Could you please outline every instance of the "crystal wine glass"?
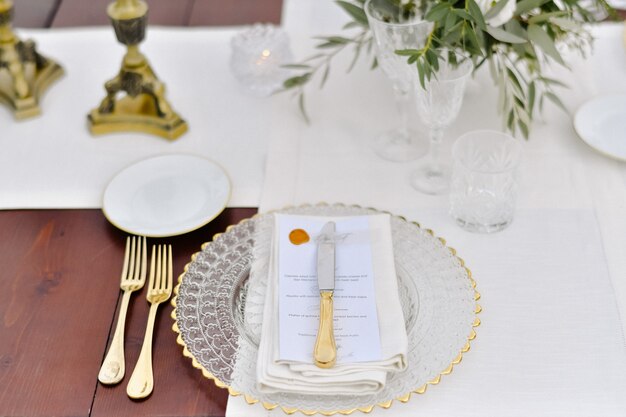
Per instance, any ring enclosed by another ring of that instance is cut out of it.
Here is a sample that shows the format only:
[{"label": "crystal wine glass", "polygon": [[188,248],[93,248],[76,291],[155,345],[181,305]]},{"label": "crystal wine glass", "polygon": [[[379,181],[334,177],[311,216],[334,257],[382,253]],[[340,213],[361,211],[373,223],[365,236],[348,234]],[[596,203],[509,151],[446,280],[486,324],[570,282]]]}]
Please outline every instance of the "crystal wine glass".
[{"label": "crystal wine glass", "polygon": [[423,123],[429,128],[429,136],[430,146],[429,155],[411,175],[411,183],[413,187],[422,192],[429,194],[442,194],[448,190],[450,181],[450,164],[441,158],[441,147],[444,129],[450,125],[457,117],[462,104],[466,82],[473,69],[472,61],[460,54],[450,51],[444,51],[439,62],[439,69],[430,80],[425,80],[423,87],[417,77],[414,82],[418,114]]},{"label": "crystal wine glass", "polygon": [[415,67],[407,64],[406,57],[398,56],[394,51],[406,49],[418,49],[424,46],[427,38],[433,27],[433,23],[423,20],[419,15],[405,16],[398,7],[388,0],[368,0],[364,6],[368,21],[376,42],[377,58],[380,67],[392,83],[396,105],[400,120],[400,124],[397,128],[384,132],[376,138],[373,147],[375,152],[384,159],[397,162],[411,161],[424,156],[428,149],[427,142],[416,133],[408,127],[408,117],[413,78],[415,78]]}]

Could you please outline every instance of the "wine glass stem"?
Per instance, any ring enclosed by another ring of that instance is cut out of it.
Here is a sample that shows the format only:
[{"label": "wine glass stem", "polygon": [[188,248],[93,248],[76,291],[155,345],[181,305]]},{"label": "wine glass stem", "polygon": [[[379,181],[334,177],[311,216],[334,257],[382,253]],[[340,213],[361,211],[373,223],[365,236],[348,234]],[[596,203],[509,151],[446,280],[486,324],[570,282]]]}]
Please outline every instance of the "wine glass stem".
[{"label": "wine glass stem", "polygon": [[400,121],[398,130],[403,141],[408,143],[410,139],[408,132],[408,118],[409,94],[409,90],[398,86],[394,86],[394,94],[395,102]]},{"label": "wine glass stem", "polygon": [[441,160],[441,147],[443,136],[443,129],[439,128],[431,128],[429,133],[430,139],[430,153],[431,167],[431,171],[438,173],[442,171]]}]

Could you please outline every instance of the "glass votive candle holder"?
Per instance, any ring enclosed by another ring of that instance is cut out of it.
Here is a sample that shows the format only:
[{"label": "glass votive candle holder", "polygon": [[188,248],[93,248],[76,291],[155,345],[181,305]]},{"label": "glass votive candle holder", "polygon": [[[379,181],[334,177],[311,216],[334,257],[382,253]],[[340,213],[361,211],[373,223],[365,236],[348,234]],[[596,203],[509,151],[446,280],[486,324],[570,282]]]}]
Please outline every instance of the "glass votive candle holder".
[{"label": "glass votive candle holder", "polygon": [[230,67],[233,74],[243,87],[255,96],[264,97],[270,95],[282,87],[283,81],[288,78],[291,71],[282,67],[292,62],[293,58],[289,43],[288,35],[279,27],[269,24],[255,24],[254,26],[239,33],[231,39],[232,52],[230,63]]},{"label": "glass votive candle holder", "polygon": [[522,145],[519,141],[507,134],[495,131],[483,130],[469,132],[459,137],[453,146],[452,155],[453,161],[450,196],[450,214],[459,226],[471,232],[490,233],[502,230],[512,223],[515,210],[519,172],[518,168],[522,158]]}]

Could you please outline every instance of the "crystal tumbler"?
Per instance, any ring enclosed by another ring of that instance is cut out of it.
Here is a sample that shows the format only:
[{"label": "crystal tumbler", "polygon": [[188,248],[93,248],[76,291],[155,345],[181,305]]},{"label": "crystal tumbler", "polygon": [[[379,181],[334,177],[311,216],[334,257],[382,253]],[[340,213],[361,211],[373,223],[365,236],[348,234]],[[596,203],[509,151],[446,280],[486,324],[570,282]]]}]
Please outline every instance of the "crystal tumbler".
[{"label": "crystal tumbler", "polygon": [[291,76],[291,71],[285,68],[284,65],[291,63],[293,59],[288,36],[281,28],[270,24],[255,24],[254,26],[239,33],[231,39],[232,53],[230,63],[231,70],[236,79],[253,95],[261,97],[267,97],[282,87],[283,81]]},{"label": "crystal tumbler", "polygon": [[472,232],[489,233],[501,231],[513,221],[518,183],[518,169],[522,156],[522,146],[519,141],[502,132],[484,130],[468,132],[457,139],[452,150],[453,162],[450,195],[450,213],[460,227]]}]

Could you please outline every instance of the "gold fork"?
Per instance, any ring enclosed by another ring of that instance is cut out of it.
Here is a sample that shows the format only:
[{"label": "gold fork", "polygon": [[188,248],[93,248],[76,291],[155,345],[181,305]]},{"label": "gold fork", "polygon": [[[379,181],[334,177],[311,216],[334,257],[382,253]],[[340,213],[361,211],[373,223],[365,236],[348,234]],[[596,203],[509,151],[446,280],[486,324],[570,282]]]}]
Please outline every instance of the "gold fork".
[{"label": "gold fork", "polygon": [[138,399],[147,397],[152,392],[154,383],[153,379],[152,362],[152,343],[154,323],[157,310],[159,304],[169,299],[173,286],[172,253],[171,245],[167,245],[167,254],[166,251],[166,245],[159,245],[156,249],[154,244],[152,250],[149,284],[146,300],[151,303],[146,330],[142,347],[138,361],[128,384],[127,389],[127,393],[130,398]]},{"label": "gold fork", "polygon": [[146,238],[137,238],[128,236],[126,242],[126,247],[122,273],[120,287],[124,292],[121,305],[115,332],[108,352],[99,371],[98,380],[104,384],[115,384],[121,381],[125,373],[124,346],[124,332],[127,309],[130,297],[132,292],[140,289],[144,286],[147,268],[147,257]]}]

